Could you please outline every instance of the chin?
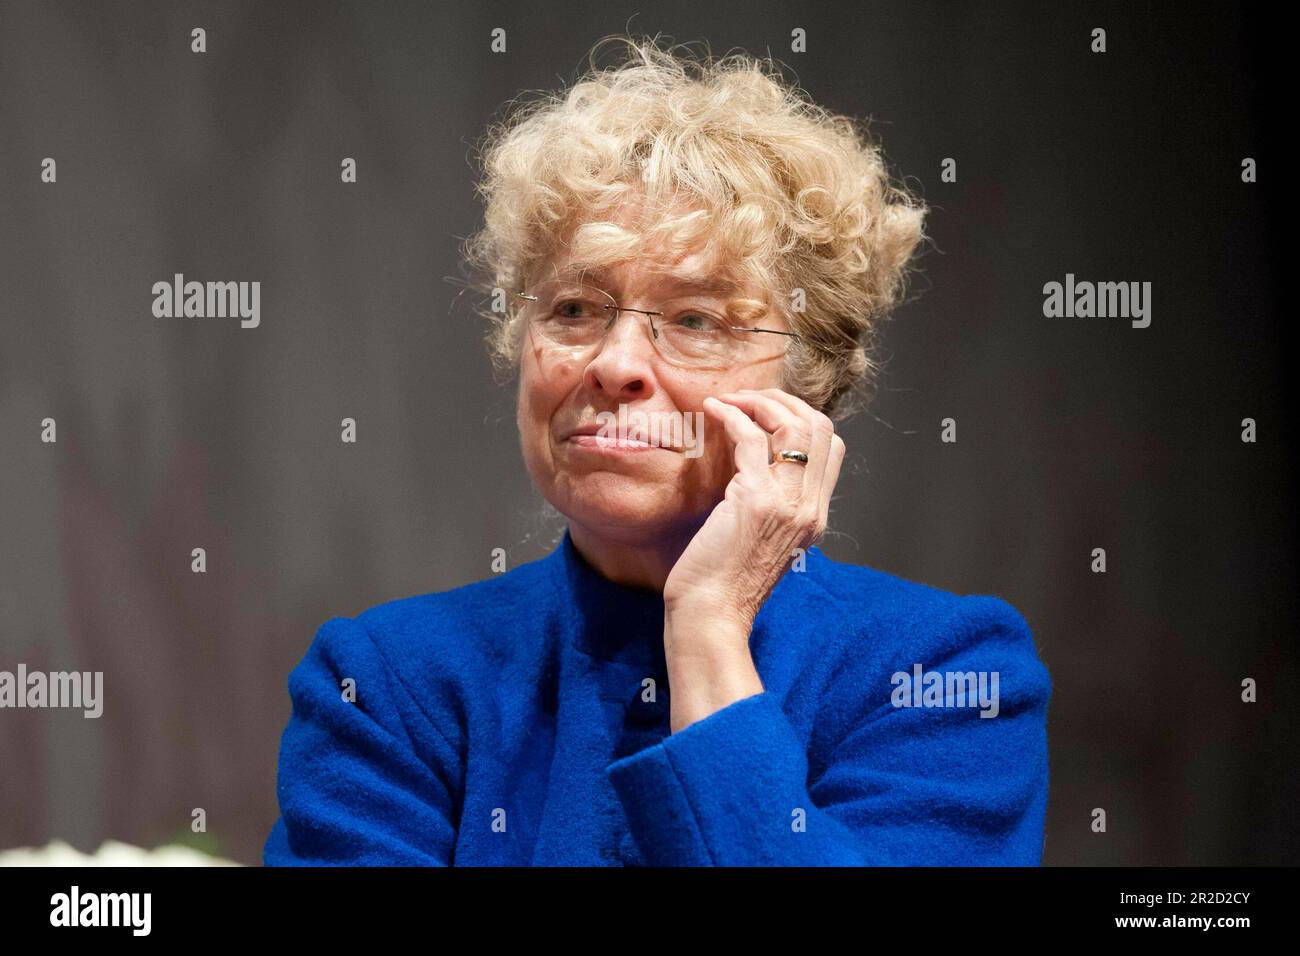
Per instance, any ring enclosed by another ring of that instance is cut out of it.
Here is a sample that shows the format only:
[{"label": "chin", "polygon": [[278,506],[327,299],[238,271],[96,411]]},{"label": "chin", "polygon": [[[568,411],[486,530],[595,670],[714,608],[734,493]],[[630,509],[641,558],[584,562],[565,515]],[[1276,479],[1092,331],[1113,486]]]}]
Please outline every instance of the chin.
[{"label": "chin", "polygon": [[557,494],[551,498],[552,504],[569,519],[589,527],[610,531],[617,529],[650,531],[680,522],[688,509],[675,484],[649,481],[611,472],[600,471],[566,478],[557,483]]}]

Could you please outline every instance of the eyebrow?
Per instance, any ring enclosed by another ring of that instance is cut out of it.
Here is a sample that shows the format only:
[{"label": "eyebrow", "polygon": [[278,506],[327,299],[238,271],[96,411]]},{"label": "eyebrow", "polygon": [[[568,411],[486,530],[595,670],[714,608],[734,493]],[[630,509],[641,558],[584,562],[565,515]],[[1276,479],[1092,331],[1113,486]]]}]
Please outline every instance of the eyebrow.
[{"label": "eyebrow", "polygon": [[737,291],[738,287],[736,283],[716,276],[670,276],[673,286],[694,291],[731,293]]},{"label": "eyebrow", "polygon": [[[730,294],[739,291],[738,283],[719,276],[704,274],[676,274],[668,273],[663,276],[674,288],[698,293]],[[608,271],[603,268],[593,268],[586,270],[572,270],[570,274],[575,278],[580,275],[599,285],[607,284],[610,277]]]}]

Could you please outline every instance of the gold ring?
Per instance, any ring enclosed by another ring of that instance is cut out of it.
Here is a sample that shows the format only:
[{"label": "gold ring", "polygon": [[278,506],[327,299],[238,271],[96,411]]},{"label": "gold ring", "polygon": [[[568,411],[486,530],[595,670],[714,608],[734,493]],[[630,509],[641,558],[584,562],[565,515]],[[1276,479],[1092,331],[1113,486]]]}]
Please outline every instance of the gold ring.
[{"label": "gold ring", "polygon": [[791,450],[785,450],[778,452],[775,456],[775,461],[779,461],[794,462],[806,465],[809,460],[807,454],[799,451]]}]

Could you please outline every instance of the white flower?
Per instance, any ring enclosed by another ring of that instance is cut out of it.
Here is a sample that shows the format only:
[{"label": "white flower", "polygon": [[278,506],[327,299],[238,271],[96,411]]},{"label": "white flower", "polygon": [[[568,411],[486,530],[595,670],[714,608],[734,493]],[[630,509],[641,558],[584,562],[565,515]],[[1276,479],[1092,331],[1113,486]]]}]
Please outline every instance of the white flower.
[{"label": "white flower", "polygon": [[0,866],[106,866],[112,867],[135,866],[240,866],[236,862],[208,855],[192,848],[178,845],[165,846],[151,850],[112,840],[106,840],[94,854],[84,854],[62,840],[54,840],[43,847],[26,847],[0,851]]}]

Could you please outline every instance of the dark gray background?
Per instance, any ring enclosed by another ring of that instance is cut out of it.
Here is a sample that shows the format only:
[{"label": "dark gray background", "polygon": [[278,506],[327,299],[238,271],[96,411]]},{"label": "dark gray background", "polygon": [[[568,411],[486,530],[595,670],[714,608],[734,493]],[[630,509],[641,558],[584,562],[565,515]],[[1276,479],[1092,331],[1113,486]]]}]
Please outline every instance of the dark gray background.
[{"label": "dark gray background", "polygon": [[[885,336],[890,364],[875,406],[840,427],[851,453],[838,489],[827,553],[961,593],[998,593],[1024,612],[1051,673],[1051,788],[1045,861],[1056,865],[1297,863],[1295,536],[1289,371],[1294,317],[1280,310],[1282,156],[1274,131],[1282,28],[1238,7],[1135,10],[1133,5],[774,3],[2,3],[0,21],[0,668],[105,670],[106,710],[97,722],[67,711],[0,711],[0,848],[64,839],[87,851],[109,837],[149,846],[187,833],[192,807],[207,809],[211,850],[254,864],[275,816],[275,755],[289,708],[285,677],[326,618],[487,577],[492,547],[507,548],[512,566],[546,553],[556,540],[521,465],[510,386],[495,383],[470,311],[452,307],[459,241],[479,224],[470,149],[507,97],[568,82],[596,38],[628,29],[780,57],[819,103],[873,120],[892,167],[933,204],[923,270]],[[150,286],[178,271],[193,279],[262,281],[262,327],[243,331],[235,319],[154,319]],[[1070,273],[1087,280],[1152,281],[1153,325],[1134,330],[1125,319],[1044,319],[1041,287]],[[939,443],[940,418],[958,419],[958,444]],[[360,183],[339,182],[342,157],[358,159]],[[1109,53],[1088,52],[1092,27],[1107,28]],[[1259,160],[1260,183],[1240,182],[1242,157]],[[1107,548],[1109,573],[1089,572],[1090,549]],[[339,443],[343,417],[358,419],[359,443]],[[208,53],[190,53],[191,27],[208,29]],[[1240,703],[1240,680],[1259,680],[1259,703]],[[1258,444],[1238,440],[1244,416],[1259,420]],[[208,548],[208,574],[189,572],[194,546]],[[789,31],[805,27],[810,51],[789,53]],[[43,417],[58,419],[58,444],[38,440]],[[57,158],[58,184],[38,180],[44,156]],[[959,182],[941,183],[939,162],[957,157]],[[489,52],[490,30],[507,29],[508,53]],[[1107,809],[1108,833],[1090,832],[1091,808]]]}]

